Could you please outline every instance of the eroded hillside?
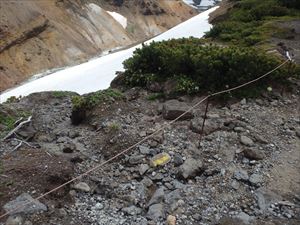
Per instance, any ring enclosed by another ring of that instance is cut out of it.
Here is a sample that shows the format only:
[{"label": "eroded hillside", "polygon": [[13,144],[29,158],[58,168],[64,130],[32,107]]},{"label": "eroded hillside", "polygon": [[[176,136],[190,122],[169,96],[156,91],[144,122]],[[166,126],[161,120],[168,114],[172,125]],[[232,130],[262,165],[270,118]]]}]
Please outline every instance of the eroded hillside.
[{"label": "eroded hillside", "polygon": [[0,91],[13,86],[23,81],[32,75],[53,68],[62,67],[82,62],[90,58],[98,55],[107,50],[122,46],[126,46],[158,34],[187,19],[196,14],[196,11],[180,1],[136,0],[56,0],[37,1],[30,0],[26,1],[0,1]]}]

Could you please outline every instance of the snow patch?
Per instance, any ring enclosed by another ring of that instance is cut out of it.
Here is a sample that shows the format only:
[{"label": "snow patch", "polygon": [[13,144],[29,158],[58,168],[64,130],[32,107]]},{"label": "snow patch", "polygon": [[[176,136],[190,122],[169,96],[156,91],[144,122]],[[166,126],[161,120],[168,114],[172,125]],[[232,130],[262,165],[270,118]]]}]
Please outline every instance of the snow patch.
[{"label": "snow patch", "polygon": [[93,3],[89,3],[91,4],[88,4],[88,6],[91,10],[92,12],[100,14],[102,12],[102,8],[99,6]]},{"label": "snow patch", "polygon": [[116,12],[107,11],[107,13],[111,15],[117,22],[121,24],[124,29],[127,27],[127,18]]}]

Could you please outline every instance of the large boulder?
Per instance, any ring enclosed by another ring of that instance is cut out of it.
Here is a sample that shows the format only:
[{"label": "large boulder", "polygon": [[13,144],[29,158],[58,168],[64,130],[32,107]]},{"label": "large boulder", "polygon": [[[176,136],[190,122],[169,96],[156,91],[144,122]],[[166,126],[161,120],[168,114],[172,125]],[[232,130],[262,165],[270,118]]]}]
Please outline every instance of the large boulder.
[{"label": "large boulder", "polygon": [[[182,102],[180,102],[177,100],[170,100],[166,102],[165,102],[163,106],[163,112],[162,110],[163,116],[163,118],[169,120],[173,120],[180,116],[182,114],[186,112],[189,108],[189,107],[186,103]],[[188,120],[193,118],[194,116],[192,111],[188,112],[179,119],[181,120]]]},{"label": "large boulder", "polygon": [[[37,200],[33,199],[28,193],[24,193],[20,195],[15,199],[5,204],[3,208],[4,208],[5,211],[9,212],[10,215],[21,214],[30,214],[39,212],[43,211],[47,211],[47,206],[46,206]],[[23,205],[25,206],[23,207],[19,207]]]}]

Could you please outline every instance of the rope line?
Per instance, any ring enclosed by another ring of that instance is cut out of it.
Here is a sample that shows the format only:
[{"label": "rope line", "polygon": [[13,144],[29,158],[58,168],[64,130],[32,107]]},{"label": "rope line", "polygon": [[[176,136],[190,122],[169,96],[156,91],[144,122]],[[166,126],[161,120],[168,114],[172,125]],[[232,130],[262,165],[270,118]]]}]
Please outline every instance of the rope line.
[{"label": "rope line", "polygon": [[141,140],[133,145],[124,150],[112,157],[96,166],[92,168],[72,179],[43,194],[36,198],[31,201],[29,201],[5,213],[0,216],[0,219],[3,218],[8,215],[19,210],[28,205],[48,195],[69,184],[77,180],[78,180],[94,171],[95,171],[112,161],[128,152],[132,149],[136,147],[163,130],[177,121],[191,111],[196,108],[202,103],[209,98],[218,95],[230,92],[239,89],[255,82],[267,76],[273,72],[277,70],[286,64],[291,59],[288,59],[276,67],[272,70],[259,77],[255,79],[238,86],[214,93],[206,96],[198,102],[192,106],[186,111],[173,120],[167,123],[160,128],[155,131],[151,134],[145,137]]}]

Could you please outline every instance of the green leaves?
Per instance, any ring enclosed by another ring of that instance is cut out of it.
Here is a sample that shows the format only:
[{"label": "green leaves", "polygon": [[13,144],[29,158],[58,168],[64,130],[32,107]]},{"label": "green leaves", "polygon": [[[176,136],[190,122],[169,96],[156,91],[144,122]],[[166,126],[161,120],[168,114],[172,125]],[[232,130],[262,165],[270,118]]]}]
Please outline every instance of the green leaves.
[{"label": "green leaves", "polygon": [[[235,86],[253,79],[269,71],[278,65],[281,61],[280,59],[264,52],[252,48],[231,46],[226,47],[209,44],[200,39],[192,38],[186,39],[175,39],[168,41],[154,43],[137,50],[132,57],[124,62],[125,69],[125,80],[129,86],[140,86],[145,87],[153,81],[164,82],[171,80],[175,80],[177,84],[176,88],[178,93],[184,93],[191,94],[200,92],[219,91],[229,87]],[[270,80],[283,79],[290,75],[285,67],[271,75]],[[294,69],[289,72],[294,72]]]}]

